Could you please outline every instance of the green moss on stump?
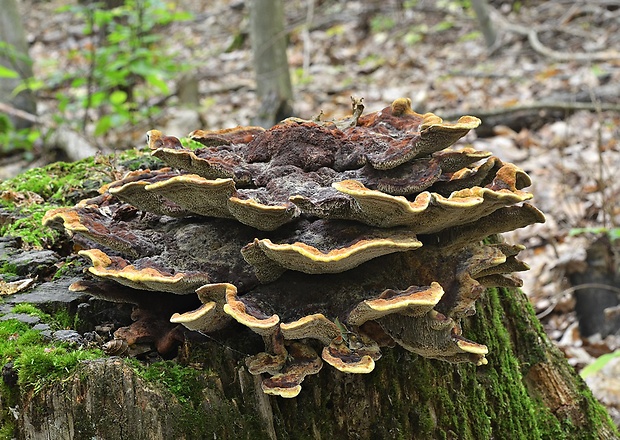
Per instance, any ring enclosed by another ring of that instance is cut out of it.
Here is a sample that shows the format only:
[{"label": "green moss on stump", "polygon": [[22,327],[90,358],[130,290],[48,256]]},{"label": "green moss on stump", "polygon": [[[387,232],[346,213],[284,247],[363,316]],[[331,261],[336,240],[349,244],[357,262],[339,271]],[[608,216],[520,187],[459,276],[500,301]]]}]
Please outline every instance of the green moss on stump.
[{"label": "green moss on stump", "polygon": [[[0,440],[15,438],[15,419],[9,408],[17,406],[20,394],[39,391],[45,386],[63,380],[71,374],[82,360],[98,358],[104,354],[99,350],[86,350],[76,349],[63,343],[53,343],[43,338],[38,331],[31,329],[29,325],[14,319],[0,321],[0,366],[12,365],[13,370],[17,375],[17,386],[8,386],[3,382],[0,391],[0,399],[3,412],[0,415]],[[11,310],[16,313],[27,313],[40,317],[43,322],[53,322],[53,318],[30,304],[20,304]]]},{"label": "green moss on stump", "polygon": [[[29,325],[14,319],[0,321],[0,361],[3,366],[11,361],[18,375],[18,383],[23,391],[40,389],[44,385],[64,378],[73,371],[81,360],[100,358],[103,354],[99,349],[79,349],[62,342],[45,340],[39,331],[33,330]],[[37,316],[45,323],[58,328],[58,324],[50,315],[31,305],[26,303],[17,305],[12,309],[12,313],[24,313]]]},{"label": "green moss on stump", "polygon": [[[488,365],[477,367],[470,364],[454,364],[423,358],[398,348],[385,349],[373,372],[367,375],[346,375],[325,366],[319,375],[306,378],[303,392],[294,399],[272,399],[278,438],[294,439],[299,432],[317,432],[319,438],[344,438],[357,436],[362,438],[451,439],[469,440],[495,438],[524,439],[562,439],[598,437],[599,432],[617,432],[603,407],[592,397],[591,393],[564,359],[550,359],[544,349],[549,343],[540,326],[532,323],[531,327],[519,327],[517,336],[514,324],[520,320],[535,319],[526,297],[520,292],[507,289],[492,289],[479,301],[477,314],[464,322],[464,336],[489,346]],[[524,373],[540,363],[552,363],[554,368],[566,368],[560,376],[570,383],[578,383],[583,395],[576,395],[575,407],[569,413],[554,412],[538,397]],[[518,307],[524,316],[512,318]],[[524,369],[521,359],[525,359],[530,367]],[[319,425],[312,425],[315,420],[325,420]],[[558,351],[548,347],[552,357]],[[587,417],[593,425],[583,422]]]},{"label": "green moss on stump", "polygon": [[238,408],[225,398],[217,374],[209,370],[198,370],[189,366],[184,366],[174,361],[164,361],[146,365],[136,361],[129,361],[129,364],[140,378],[150,383],[160,386],[175,396],[183,408],[174,431],[186,439],[221,438],[230,438],[231,434],[240,439],[252,439],[261,438],[265,435],[257,418],[252,414],[241,415]]},{"label": "green moss on stump", "polygon": [[[161,166],[159,159],[153,158],[144,151],[129,150],[116,155],[88,158],[73,163],[57,162],[41,168],[35,168],[0,183],[0,194],[6,194],[0,200],[0,206],[13,214],[14,219],[0,226],[0,236],[8,235],[20,237],[26,246],[42,247],[51,245],[61,238],[61,233],[40,225],[45,212],[56,207],[75,205],[79,200],[97,195],[100,187],[117,179],[127,171],[147,165],[157,168]],[[24,194],[25,200],[15,200],[10,193]]]}]

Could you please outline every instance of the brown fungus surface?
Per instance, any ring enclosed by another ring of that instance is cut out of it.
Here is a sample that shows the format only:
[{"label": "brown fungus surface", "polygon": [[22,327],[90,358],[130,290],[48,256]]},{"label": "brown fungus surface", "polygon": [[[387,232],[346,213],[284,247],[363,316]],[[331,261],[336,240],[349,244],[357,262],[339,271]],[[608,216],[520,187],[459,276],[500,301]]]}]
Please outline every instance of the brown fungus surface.
[{"label": "brown fungus surface", "polygon": [[517,257],[522,247],[504,243],[492,245],[484,244],[485,237],[544,221],[543,214],[526,202],[533,196],[524,189],[532,183],[524,171],[487,153],[468,147],[454,148],[453,144],[481,122],[467,115],[450,124],[431,113],[414,113],[409,99],[401,98],[380,111],[364,115],[362,100],[353,100],[353,115],[338,121],[288,119],[270,129],[249,127],[193,132],[188,136],[204,146],[189,150],[179,140],[152,129],[146,137],[153,154],[172,168],[133,172],[102,189],[100,196],[79,203],[73,208],[52,210],[43,218],[46,225],[67,230],[93,264],[88,271],[99,282],[86,281],[75,285],[105,296],[113,281],[147,299],[169,294],[197,295],[196,302],[169,306],[170,330],[159,336],[149,319],[139,319],[116,337],[129,345],[139,340],[154,342],[162,352],[175,345],[178,325],[207,334],[243,325],[262,337],[266,346],[245,360],[250,373],[263,376],[263,392],[288,398],[296,396],[306,375],[317,374],[325,363],[346,373],[371,373],[384,348],[397,345],[422,356],[453,362],[486,363],[487,346],[462,337],[461,320],[475,313],[475,303],[487,287],[520,285],[514,273],[528,268]]}]

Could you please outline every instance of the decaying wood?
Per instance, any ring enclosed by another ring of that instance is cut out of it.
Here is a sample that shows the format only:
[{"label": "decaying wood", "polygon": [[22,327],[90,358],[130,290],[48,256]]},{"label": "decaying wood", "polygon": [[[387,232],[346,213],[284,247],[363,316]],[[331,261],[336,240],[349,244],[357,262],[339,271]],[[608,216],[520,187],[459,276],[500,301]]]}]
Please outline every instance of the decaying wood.
[{"label": "decaying wood", "polygon": [[525,296],[518,290],[501,289],[487,292],[481,301],[476,315],[466,321],[465,335],[484,340],[490,347],[489,364],[481,367],[425,359],[399,349],[384,349],[384,356],[370,374],[347,374],[325,367],[319,374],[306,378],[302,393],[293,399],[266,396],[260,388],[260,379],[249,374],[244,364],[245,354],[254,345],[263,343],[255,335],[237,343],[221,334],[206,342],[184,346],[180,359],[203,372],[200,403],[189,410],[159,384],[145,382],[119,358],[84,363],[71,378],[46,386],[38,392],[22,394],[19,415],[20,439],[70,439],[94,438],[155,439],[245,438],[249,439],[344,438],[375,439],[407,438],[418,439],[447,438],[469,439],[492,438],[587,438],[614,439],[617,434],[606,413],[593,399],[587,387],[559,351],[545,336]]}]

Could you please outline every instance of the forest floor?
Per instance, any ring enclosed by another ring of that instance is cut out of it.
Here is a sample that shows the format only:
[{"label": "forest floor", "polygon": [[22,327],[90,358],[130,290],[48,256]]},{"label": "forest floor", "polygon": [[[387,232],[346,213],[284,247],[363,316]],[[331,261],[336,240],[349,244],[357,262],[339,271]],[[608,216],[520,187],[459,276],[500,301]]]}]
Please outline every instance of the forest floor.
[{"label": "forest floor", "polygon": [[[574,293],[580,286],[570,286],[569,274],[584,269],[587,248],[603,234],[618,235],[620,224],[620,180],[615,176],[620,167],[620,52],[612,48],[620,48],[620,1],[566,1],[490,2],[501,6],[490,15],[498,33],[498,43],[489,51],[471,10],[465,10],[458,1],[375,1],[297,0],[285,3],[289,40],[288,55],[294,90],[296,115],[308,119],[322,111],[326,118],[347,116],[350,109],[350,96],[363,97],[368,112],[381,109],[399,97],[410,97],[417,112],[431,111],[448,120],[467,114],[482,116],[483,129],[471,133],[460,142],[492,153],[523,168],[533,179],[534,204],[546,214],[547,222],[512,233],[508,239],[528,246],[521,256],[532,268],[523,274],[524,286],[551,339],[555,341],[579,370],[592,363],[604,353],[620,353],[620,328],[612,336],[583,338],[578,332]],[[161,55],[189,68],[182,76],[196,80],[195,102],[182,101],[172,91],[161,114],[147,124],[118,128],[102,139],[89,138],[102,151],[141,145],[145,131],[156,126],[169,134],[183,135],[196,128],[213,129],[250,124],[259,104],[256,99],[250,45],[247,1],[239,0],[217,0],[206,2],[178,0],[178,8],[190,11],[194,18],[157,29],[162,39]],[[45,78],[60,70],[80,69],[79,55],[91,41],[83,35],[84,24],[70,12],[56,12],[63,1],[40,2],[24,0],[21,4],[37,78]],[[620,414],[620,357],[586,379],[597,395],[609,408],[618,423]],[[55,94],[63,88],[39,94],[39,116],[50,119],[59,111]],[[4,175],[28,166],[21,158],[4,159]],[[53,157],[43,144],[36,153],[36,166]],[[620,250],[611,244],[612,255]]]}]

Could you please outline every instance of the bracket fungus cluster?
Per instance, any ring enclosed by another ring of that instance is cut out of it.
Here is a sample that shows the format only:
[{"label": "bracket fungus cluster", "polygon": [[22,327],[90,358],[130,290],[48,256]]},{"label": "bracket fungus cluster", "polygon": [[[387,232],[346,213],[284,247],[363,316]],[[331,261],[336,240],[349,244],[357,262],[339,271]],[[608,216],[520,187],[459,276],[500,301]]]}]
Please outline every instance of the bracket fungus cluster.
[{"label": "bracket fungus cluster", "polygon": [[[265,350],[246,359],[250,373],[263,376],[263,392],[290,398],[299,394],[305,376],[319,372],[324,362],[345,373],[370,373],[384,348],[397,344],[421,356],[453,362],[486,363],[487,346],[462,337],[461,318],[475,314],[475,302],[487,287],[521,285],[514,273],[528,268],[516,258],[522,246],[505,244],[485,244],[485,237],[545,220],[541,212],[525,202],[533,196],[522,189],[531,184],[527,174],[512,164],[468,147],[455,149],[449,147],[481,122],[475,117],[463,116],[455,123],[446,123],[432,113],[420,114],[413,111],[409,99],[398,99],[389,107],[363,116],[362,100],[353,100],[353,116],[337,121],[288,119],[268,130],[256,127],[192,132],[189,137],[205,146],[193,149],[184,147],[178,139],[153,130],[146,135],[153,155],[165,161],[169,168],[137,171],[103,188],[100,196],[80,202],[76,207],[51,210],[44,218],[44,224],[63,228],[80,241],[80,254],[93,261],[89,271],[101,283],[115,282],[141,293],[147,302],[150,295],[176,294],[199,299],[194,306],[169,306],[170,322],[207,334],[240,323],[264,338]],[[73,288],[94,288],[92,280]]]}]

